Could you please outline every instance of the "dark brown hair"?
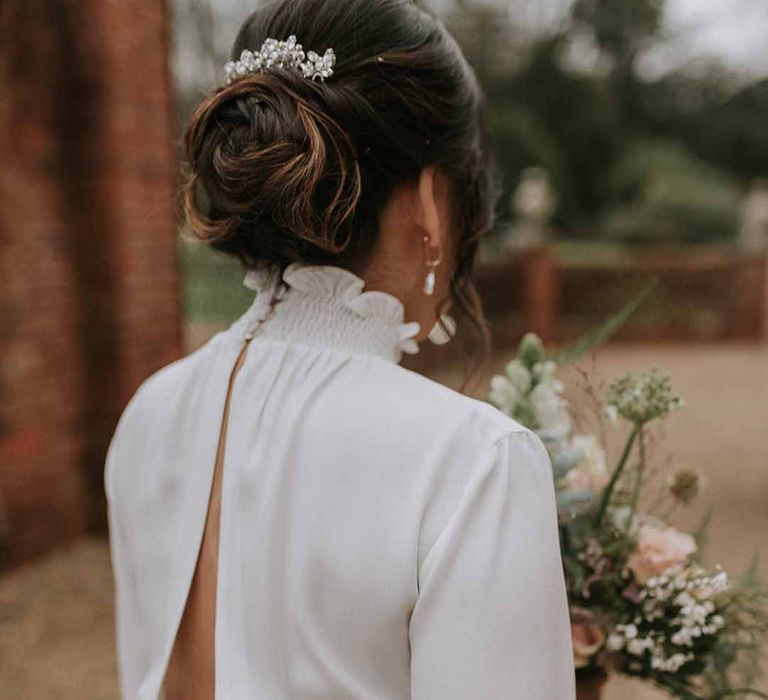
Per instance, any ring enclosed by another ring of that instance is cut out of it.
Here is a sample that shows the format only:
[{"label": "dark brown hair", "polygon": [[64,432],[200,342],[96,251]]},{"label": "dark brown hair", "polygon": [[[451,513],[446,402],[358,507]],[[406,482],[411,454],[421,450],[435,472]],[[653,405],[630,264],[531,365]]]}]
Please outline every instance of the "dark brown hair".
[{"label": "dark brown hair", "polygon": [[189,176],[185,185],[185,210],[192,231],[216,249],[237,256],[247,268],[265,260],[283,266],[294,261],[336,265],[354,270],[365,263],[377,242],[379,214],[397,185],[416,181],[423,167],[435,164],[448,178],[453,193],[456,253],[451,285],[453,310],[474,329],[483,360],[487,358],[488,334],[478,296],[470,278],[479,239],[492,227],[499,188],[495,166],[486,141],[483,96],[474,73],[451,35],[437,18],[408,0],[282,0],[255,11],[242,26],[230,52],[235,60],[245,48],[258,50],[265,38],[285,39],[294,33],[305,49],[321,53],[331,46],[337,55],[333,75],[324,81],[308,79],[290,69],[276,68],[238,78],[208,95],[196,109],[185,136]]}]

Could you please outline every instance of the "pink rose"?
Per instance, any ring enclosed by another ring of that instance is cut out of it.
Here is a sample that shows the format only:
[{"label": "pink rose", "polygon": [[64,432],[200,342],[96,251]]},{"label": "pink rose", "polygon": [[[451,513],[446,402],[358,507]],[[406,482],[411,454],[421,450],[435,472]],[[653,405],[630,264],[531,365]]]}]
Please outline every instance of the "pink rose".
[{"label": "pink rose", "polygon": [[581,668],[587,666],[592,658],[600,649],[603,645],[605,640],[605,634],[597,621],[589,610],[579,607],[572,607],[570,611],[571,619],[571,628],[574,662],[575,668]]},{"label": "pink rose", "polygon": [[697,547],[694,538],[688,534],[680,532],[672,527],[661,528],[648,525],[644,525],[639,528],[636,550],[629,558],[627,564],[638,583],[645,583],[648,579],[661,574],[670,567],[677,566],[684,564],[687,558],[696,551]]}]

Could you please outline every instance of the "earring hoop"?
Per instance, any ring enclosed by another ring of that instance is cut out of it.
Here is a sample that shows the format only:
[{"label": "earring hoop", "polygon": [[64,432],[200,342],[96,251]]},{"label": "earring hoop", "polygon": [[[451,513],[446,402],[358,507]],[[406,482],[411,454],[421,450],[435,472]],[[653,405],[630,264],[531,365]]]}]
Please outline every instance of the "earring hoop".
[{"label": "earring hoop", "polygon": [[[427,251],[426,260],[428,271],[424,281],[424,285],[423,290],[425,294],[430,295],[434,294],[436,276],[435,272],[436,268],[442,261],[442,249],[440,246],[438,255],[436,259],[429,259],[428,245],[424,245]],[[429,237],[426,233],[422,239],[425,244],[428,244]]]}]

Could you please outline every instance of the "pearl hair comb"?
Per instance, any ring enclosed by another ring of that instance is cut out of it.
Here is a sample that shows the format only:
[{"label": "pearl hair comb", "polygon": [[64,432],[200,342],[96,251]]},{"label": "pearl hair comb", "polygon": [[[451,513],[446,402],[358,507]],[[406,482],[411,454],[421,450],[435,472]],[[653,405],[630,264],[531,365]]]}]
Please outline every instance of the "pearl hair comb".
[{"label": "pearl hair comb", "polygon": [[224,67],[227,78],[227,84],[240,77],[274,67],[281,67],[296,70],[302,73],[304,77],[313,80],[318,77],[322,80],[332,75],[336,57],[332,48],[328,48],[322,56],[313,51],[304,52],[295,35],[291,35],[285,41],[268,38],[264,41],[258,52],[247,49],[242,51],[239,60],[227,62]]}]

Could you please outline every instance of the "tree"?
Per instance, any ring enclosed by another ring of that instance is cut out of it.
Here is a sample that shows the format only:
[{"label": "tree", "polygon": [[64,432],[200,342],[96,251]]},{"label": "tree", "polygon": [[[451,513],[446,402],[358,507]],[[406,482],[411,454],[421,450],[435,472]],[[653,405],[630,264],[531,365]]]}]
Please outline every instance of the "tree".
[{"label": "tree", "polygon": [[635,71],[636,61],[641,52],[650,46],[658,36],[662,28],[664,0],[576,0],[571,13],[576,28],[587,28],[601,51],[610,61],[609,89],[615,101],[618,113],[630,120],[633,112],[634,98],[638,92]]},{"label": "tree", "polygon": [[590,30],[599,48],[610,57],[613,65],[613,73],[618,76],[627,76],[633,73],[634,65],[637,55],[654,40],[662,28],[664,0],[576,0],[572,11],[573,19],[578,25],[585,26]]}]

